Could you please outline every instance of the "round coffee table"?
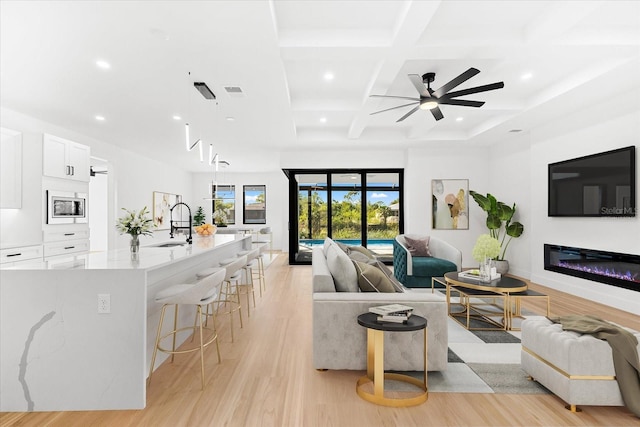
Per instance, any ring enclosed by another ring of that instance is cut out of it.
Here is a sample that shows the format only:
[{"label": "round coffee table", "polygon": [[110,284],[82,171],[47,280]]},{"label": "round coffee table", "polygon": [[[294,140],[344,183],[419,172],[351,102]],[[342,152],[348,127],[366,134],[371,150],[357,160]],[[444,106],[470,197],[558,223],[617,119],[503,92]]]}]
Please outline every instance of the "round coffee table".
[{"label": "round coffee table", "polygon": [[[358,316],[358,324],[367,328],[367,375],[360,378],[357,383],[356,390],[359,396],[367,401],[381,405],[395,407],[404,407],[417,405],[426,401],[428,396],[427,381],[427,320],[421,316],[415,315],[410,316],[407,323],[379,322],[375,313],[366,313]],[[384,332],[410,332],[424,329],[424,377],[422,381],[407,375],[401,374],[384,372]],[[384,379],[399,381],[411,384],[418,387],[421,391],[418,395],[407,398],[392,398],[384,396]],[[373,383],[373,393],[364,390],[364,385]]]},{"label": "round coffee table", "polygon": [[[525,281],[509,276],[504,276],[486,283],[479,280],[460,277],[457,272],[450,272],[444,274],[446,285],[447,302],[449,314],[451,315],[450,302],[450,289],[452,285],[458,290],[465,289],[475,291],[482,293],[494,293],[504,296],[504,329],[510,330],[512,326],[512,315],[510,294],[527,291],[528,286]],[[469,310],[471,304],[469,302],[466,310]],[[473,296],[471,292],[468,296]]]}]

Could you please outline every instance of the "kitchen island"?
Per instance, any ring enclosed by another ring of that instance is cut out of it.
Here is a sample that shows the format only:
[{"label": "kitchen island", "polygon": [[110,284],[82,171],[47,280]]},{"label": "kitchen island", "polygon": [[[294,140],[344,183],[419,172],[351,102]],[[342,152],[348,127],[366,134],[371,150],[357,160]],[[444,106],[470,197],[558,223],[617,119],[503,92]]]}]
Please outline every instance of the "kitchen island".
[{"label": "kitchen island", "polygon": [[[44,261],[16,263],[12,266],[2,266],[0,272],[0,412],[141,409],[146,405],[146,383],[161,306],[154,301],[156,293],[174,284],[195,282],[195,273],[205,268],[216,266],[220,260],[234,256],[238,251],[252,248],[249,235],[216,235],[205,238],[195,238],[192,245],[161,247],[162,242],[140,248],[139,255],[133,256],[128,249],[51,258]],[[195,310],[182,309],[180,313],[179,326],[193,325]],[[156,367],[169,356],[159,354]],[[178,337],[181,344],[190,334],[186,332]],[[166,331],[171,329],[171,322],[166,322]]]}]

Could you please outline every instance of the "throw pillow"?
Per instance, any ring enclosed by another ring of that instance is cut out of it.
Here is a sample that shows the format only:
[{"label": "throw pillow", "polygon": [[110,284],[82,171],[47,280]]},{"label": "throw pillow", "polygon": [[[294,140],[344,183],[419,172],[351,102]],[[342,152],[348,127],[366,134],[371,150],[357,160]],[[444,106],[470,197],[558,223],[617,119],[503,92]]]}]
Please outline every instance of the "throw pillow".
[{"label": "throw pillow", "polygon": [[376,254],[370,250],[362,246],[350,246],[349,248],[349,252],[350,254],[355,252],[360,253],[364,255],[368,258],[370,259],[374,259],[376,258]]},{"label": "throw pillow", "polygon": [[354,261],[358,261],[366,263],[370,261],[370,258],[366,255],[360,252],[356,251],[349,251],[348,254],[349,258]]},{"label": "throw pillow", "polygon": [[348,254],[349,252],[349,247],[346,245],[338,241],[333,241],[338,247],[346,253]]},{"label": "throw pillow", "polygon": [[327,264],[335,283],[336,291],[341,292],[358,292],[358,282],[357,273],[352,261],[337,245],[330,245],[327,250]]},{"label": "throw pillow", "polygon": [[396,292],[405,292],[405,288],[403,284],[399,281],[397,279],[394,275],[391,269],[381,261],[377,259],[372,260],[368,260],[368,264],[374,266],[380,270],[385,276],[389,282],[394,288]]},{"label": "throw pillow", "polygon": [[352,261],[358,274],[358,286],[362,292],[368,292],[391,293],[396,292],[392,284],[387,279],[385,275],[375,266],[359,261]]},{"label": "throw pillow", "polygon": [[335,242],[331,239],[327,237],[326,237],[324,241],[323,248],[323,252],[325,256],[325,258],[327,257],[328,249],[331,246],[335,244]]},{"label": "throw pillow", "polygon": [[431,257],[432,256],[429,250],[429,245],[430,235],[423,238],[416,239],[405,236],[404,237],[406,244],[408,250],[412,256],[425,257]]}]

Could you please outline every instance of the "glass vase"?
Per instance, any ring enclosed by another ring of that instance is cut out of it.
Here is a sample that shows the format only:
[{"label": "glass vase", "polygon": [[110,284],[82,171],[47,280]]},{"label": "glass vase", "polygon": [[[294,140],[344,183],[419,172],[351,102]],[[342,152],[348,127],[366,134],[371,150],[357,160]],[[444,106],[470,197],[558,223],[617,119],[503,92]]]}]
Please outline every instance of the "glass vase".
[{"label": "glass vase", "polygon": [[130,246],[130,250],[132,254],[138,254],[140,244],[138,235],[131,235]]},{"label": "glass vase", "polygon": [[493,264],[493,260],[491,258],[485,257],[479,266],[480,280],[483,282],[491,282],[491,273]]}]

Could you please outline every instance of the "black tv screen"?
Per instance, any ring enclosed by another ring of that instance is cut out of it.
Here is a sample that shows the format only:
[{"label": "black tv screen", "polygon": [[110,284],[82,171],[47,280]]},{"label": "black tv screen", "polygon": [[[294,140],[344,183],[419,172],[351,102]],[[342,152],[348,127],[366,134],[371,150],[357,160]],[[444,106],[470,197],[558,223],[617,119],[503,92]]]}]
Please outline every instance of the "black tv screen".
[{"label": "black tv screen", "polygon": [[623,148],[555,163],[549,164],[548,169],[548,216],[585,217],[636,216],[636,161],[635,146]]}]

